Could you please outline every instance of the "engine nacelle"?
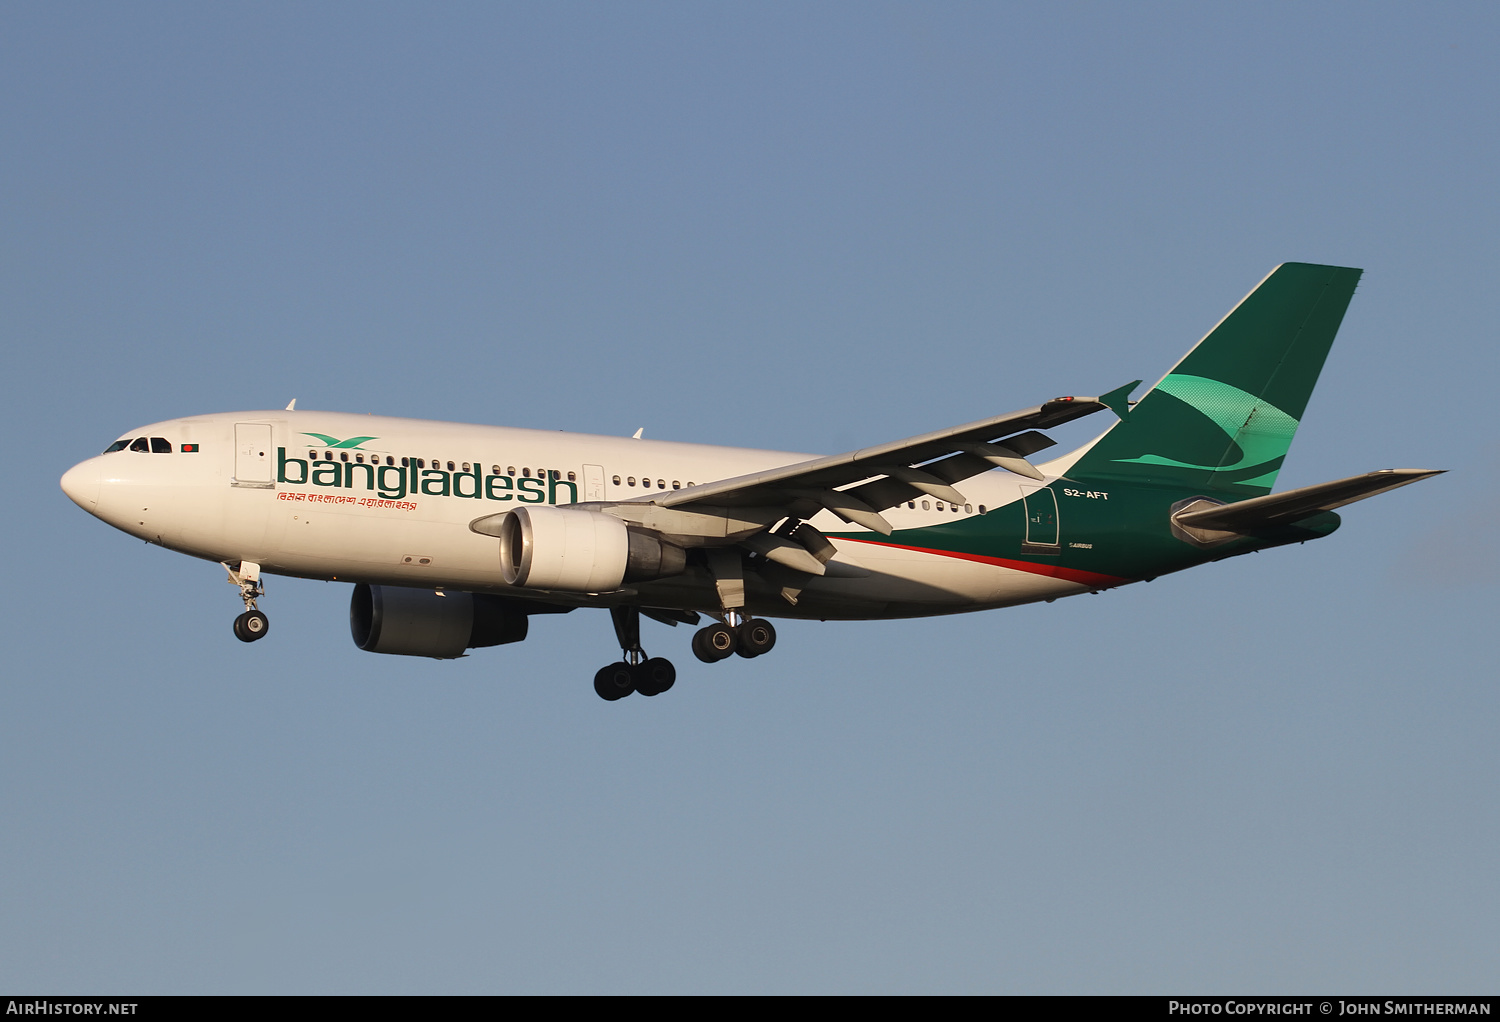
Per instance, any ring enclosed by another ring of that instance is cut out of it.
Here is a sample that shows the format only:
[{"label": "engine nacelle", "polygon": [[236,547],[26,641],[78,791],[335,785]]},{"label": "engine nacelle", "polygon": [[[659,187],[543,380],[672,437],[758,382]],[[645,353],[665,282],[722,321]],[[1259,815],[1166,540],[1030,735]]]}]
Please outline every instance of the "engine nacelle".
[{"label": "engine nacelle", "polygon": [[447,658],[461,657],[466,649],[523,641],[527,636],[529,621],[526,612],[497,597],[461,592],[437,593],[433,590],[362,584],[356,585],[350,603],[350,627],[355,644],[363,650],[380,653]]},{"label": "engine nacelle", "polygon": [[537,589],[583,592],[604,592],[619,588],[623,582],[657,579],[682,573],[686,566],[686,552],[653,531],[629,525],[606,513],[579,508],[534,507],[513,509],[502,517],[497,532],[500,542],[501,575],[508,584]]}]

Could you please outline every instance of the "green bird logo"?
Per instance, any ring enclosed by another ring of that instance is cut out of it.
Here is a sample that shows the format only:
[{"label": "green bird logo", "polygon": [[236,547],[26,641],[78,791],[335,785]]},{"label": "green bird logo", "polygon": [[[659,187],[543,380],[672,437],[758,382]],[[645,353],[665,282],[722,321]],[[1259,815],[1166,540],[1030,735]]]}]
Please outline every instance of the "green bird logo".
[{"label": "green bird logo", "polygon": [[357,449],[363,443],[378,438],[373,436],[362,436],[341,440],[329,435],[313,432],[305,432],[301,435],[314,437],[323,442],[328,448],[343,449]]}]

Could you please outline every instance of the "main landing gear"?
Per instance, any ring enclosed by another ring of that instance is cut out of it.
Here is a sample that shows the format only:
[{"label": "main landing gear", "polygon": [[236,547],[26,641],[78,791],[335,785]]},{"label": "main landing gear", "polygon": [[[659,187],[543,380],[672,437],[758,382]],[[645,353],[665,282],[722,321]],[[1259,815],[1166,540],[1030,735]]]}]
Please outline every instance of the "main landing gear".
[{"label": "main landing gear", "polygon": [[624,658],[599,670],[594,679],[595,692],[604,700],[613,701],[637,692],[645,696],[655,696],[670,689],[676,681],[676,670],[670,661],[663,658],[647,658],[641,646],[639,637],[640,611],[636,607],[611,607],[611,615]]},{"label": "main landing gear", "polygon": [[253,562],[240,562],[237,569],[226,563],[222,565],[228,573],[230,583],[239,586],[246,611],[234,619],[233,628],[235,636],[244,642],[253,642],[265,636],[269,628],[268,617],[256,607],[256,599],[264,596],[264,588],[259,577],[259,565]]},{"label": "main landing gear", "polygon": [[[635,607],[615,607],[610,610],[616,633],[623,652],[623,659],[600,669],[595,675],[594,684],[596,693],[605,700],[614,701],[634,693],[655,696],[670,689],[676,681],[676,671],[671,662],[663,658],[648,658],[640,645],[640,609]],[[769,621],[743,617],[737,610],[725,610],[724,622],[712,624],[697,631],[692,638],[692,649],[697,658],[706,663],[713,663],[733,655],[752,658],[770,651],[776,642],[776,631]],[[698,615],[692,614],[683,620],[694,620]]]},{"label": "main landing gear", "polygon": [[725,614],[729,622],[710,625],[696,632],[692,641],[692,650],[698,659],[706,663],[714,663],[736,654],[746,658],[752,658],[768,652],[775,646],[777,632],[768,620],[749,618],[741,620],[738,612],[730,611]]}]

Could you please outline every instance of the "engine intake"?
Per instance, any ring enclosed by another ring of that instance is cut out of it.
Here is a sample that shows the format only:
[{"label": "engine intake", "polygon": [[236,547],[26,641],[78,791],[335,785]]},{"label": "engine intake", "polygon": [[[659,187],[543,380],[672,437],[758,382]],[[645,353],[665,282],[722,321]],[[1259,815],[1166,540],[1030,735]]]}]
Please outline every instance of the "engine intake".
[{"label": "engine intake", "polygon": [[503,515],[494,531],[486,519],[470,526],[485,534],[499,536],[501,574],[507,584],[538,589],[584,592],[603,592],[619,588],[623,582],[646,581],[680,574],[686,567],[686,551],[651,530],[629,525],[606,513],[580,508],[535,507],[514,509]]},{"label": "engine intake", "polygon": [[466,649],[523,641],[527,635],[529,623],[527,612],[499,597],[461,592],[438,594],[433,590],[362,584],[356,585],[351,598],[350,623],[354,643],[363,650],[380,653],[447,658],[461,657]]}]

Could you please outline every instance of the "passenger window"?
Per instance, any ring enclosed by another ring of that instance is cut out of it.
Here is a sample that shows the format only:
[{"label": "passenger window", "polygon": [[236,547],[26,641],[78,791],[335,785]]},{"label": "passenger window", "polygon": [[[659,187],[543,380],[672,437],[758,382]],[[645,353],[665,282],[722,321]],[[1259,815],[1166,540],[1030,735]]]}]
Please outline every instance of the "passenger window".
[{"label": "passenger window", "polygon": [[909,501],[907,505],[909,509],[915,509],[916,505],[914,501]]},{"label": "passenger window", "polygon": [[349,456],[348,452],[341,452],[340,456],[340,460],[344,462],[349,462]]},{"label": "passenger window", "polygon": [[666,485],[665,480],[659,479],[657,482],[657,488],[665,491]]},{"label": "passenger window", "polygon": [[576,473],[570,470],[567,474],[568,481],[572,482],[576,481]]},{"label": "passenger window", "polygon": [[410,467],[408,457],[403,457],[401,460],[401,467],[405,468]]},{"label": "passenger window", "polygon": [[674,490],[680,489],[681,487],[680,481],[674,479],[672,485]]},{"label": "passenger window", "polygon": [[455,464],[452,460],[447,463],[447,468],[450,472],[455,470]]},{"label": "passenger window", "polygon": [[134,452],[138,452],[149,453],[148,438],[144,437],[139,437],[132,442],[129,449]]},{"label": "passenger window", "polygon": [[635,477],[628,477],[627,481],[628,487],[633,487],[636,485],[636,481]]},{"label": "passenger window", "polygon": [[967,514],[973,514],[973,505],[969,504],[964,504],[964,512]]},{"label": "passenger window", "polygon": [[356,454],[355,458],[355,462],[363,464],[364,462],[363,454]]},{"label": "passenger window", "polygon": [[523,467],[522,472],[523,477],[530,478],[531,470],[527,467]]},{"label": "passenger window", "polygon": [[128,447],[131,442],[130,437],[113,442],[103,453],[107,454],[124,450]]},{"label": "passenger window", "polygon": [[612,484],[618,487],[621,483],[621,479],[618,475],[612,476]]},{"label": "passenger window", "polygon": [[516,474],[516,469],[513,465],[507,468],[507,474],[513,478]]},{"label": "passenger window", "polygon": [[929,501],[923,500],[921,503],[923,511],[925,511],[930,509]]},{"label": "passenger window", "polygon": [[986,506],[981,504],[979,507],[979,512],[982,516],[987,513]]},{"label": "passenger window", "polygon": [[491,471],[493,475],[498,476],[502,474],[501,471],[500,466],[496,465],[492,465]]}]

